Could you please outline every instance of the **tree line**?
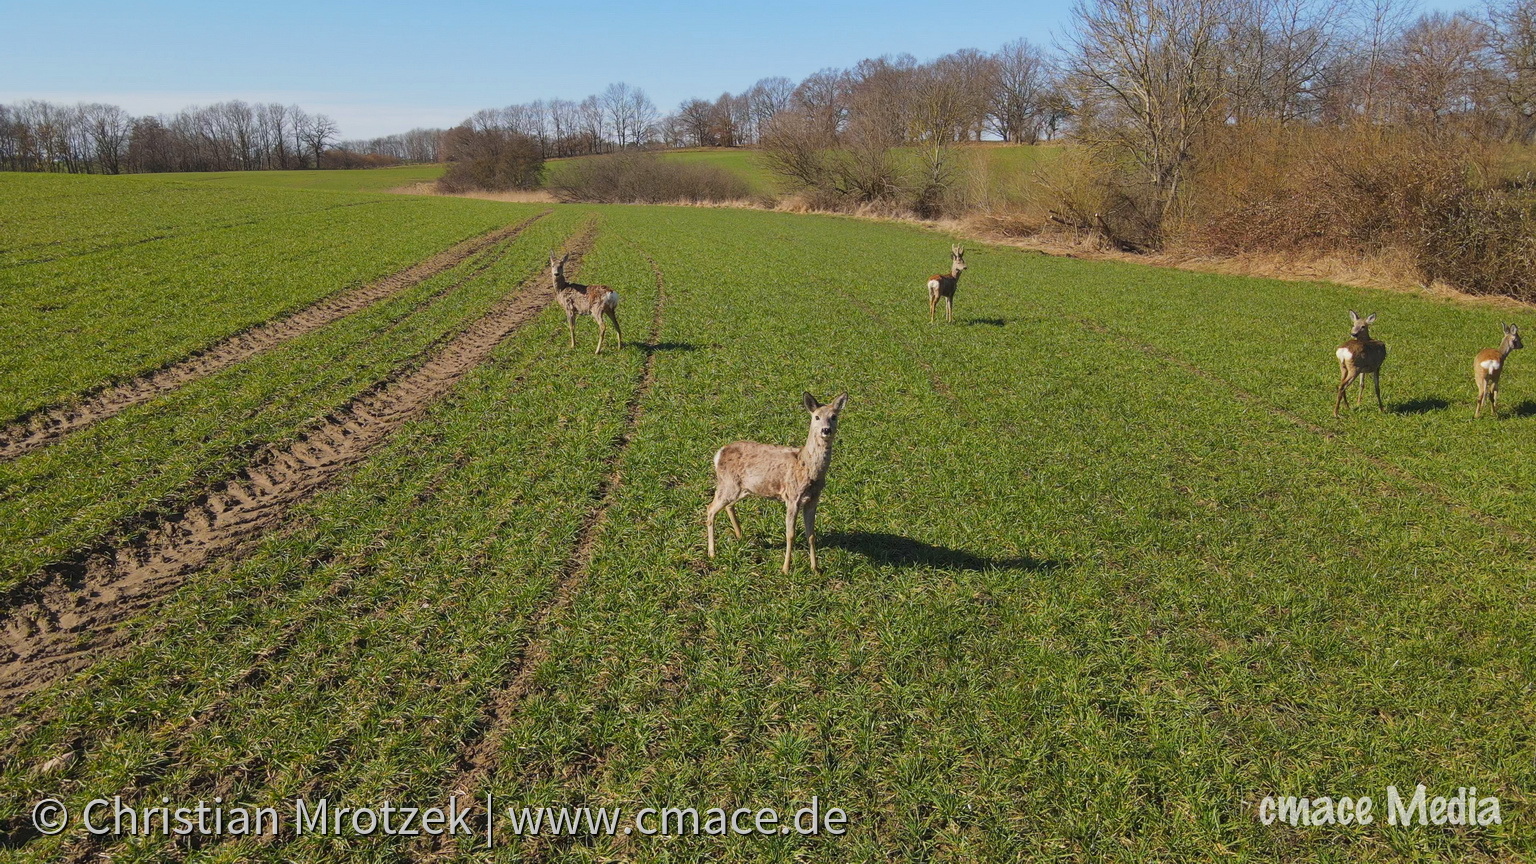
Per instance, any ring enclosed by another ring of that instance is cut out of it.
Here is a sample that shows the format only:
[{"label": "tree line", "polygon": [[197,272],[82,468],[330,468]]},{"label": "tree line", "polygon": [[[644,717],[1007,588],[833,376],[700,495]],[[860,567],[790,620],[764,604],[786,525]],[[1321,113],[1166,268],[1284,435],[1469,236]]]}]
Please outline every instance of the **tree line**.
[{"label": "tree line", "polygon": [[107,174],[182,171],[215,171],[344,167],[360,155],[379,157],[367,161],[436,162],[441,131],[421,129],[368,141],[338,142],[338,125],[324,113],[311,113],[296,105],[253,104],[235,100],[188,108],[171,115],[134,116],[117,105],[98,103],[61,104],[26,99],[14,104],[0,104],[0,170]]}]

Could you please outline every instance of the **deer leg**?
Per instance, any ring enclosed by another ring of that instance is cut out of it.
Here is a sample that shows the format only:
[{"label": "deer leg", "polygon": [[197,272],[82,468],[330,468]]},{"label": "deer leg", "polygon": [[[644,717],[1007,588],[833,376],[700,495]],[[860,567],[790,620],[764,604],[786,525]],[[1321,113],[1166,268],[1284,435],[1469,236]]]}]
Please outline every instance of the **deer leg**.
[{"label": "deer leg", "polygon": [[946,319],[947,323],[953,323],[953,300],[952,296],[945,296],[946,312]]},{"label": "deer leg", "polygon": [[798,509],[797,502],[786,502],[786,535],[785,556],[782,573],[789,574],[792,557],[792,549],[797,527]]},{"label": "deer leg", "polygon": [[730,500],[720,494],[718,489],[716,495],[707,509],[706,520],[708,555],[711,559],[715,557],[715,539],[714,522],[719,511],[731,506],[721,502]]},{"label": "deer leg", "polygon": [[1494,418],[1498,419],[1498,385],[1497,381],[1491,381],[1489,388],[1489,399],[1491,411]]},{"label": "deer leg", "polygon": [[609,317],[616,332],[617,347],[621,350],[623,346],[622,333],[616,313],[615,309],[608,306],[605,310],[605,314]]},{"label": "deer leg", "polygon": [[936,317],[937,296],[936,292],[930,290],[930,323],[935,323]]},{"label": "deer leg", "polygon": [[1478,396],[1476,402],[1474,415],[1475,419],[1480,418],[1480,411],[1487,394],[1487,386],[1483,381],[1477,381],[1478,391]]},{"label": "deer leg", "polygon": [[1349,370],[1345,368],[1341,368],[1341,382],[1338,389],[1333,417],[1338,417],[1341,403],[1348,408],[1347,389],[1352,380]]},{"label": "deer leg", "polygon": [[567,311],[566,315],[569,337],[569,347],[575,349],[575,318],[576,316],[574,311]]},{"label": "deer leg", "polygon": [[[1380,391],[1380,376],[1379,371],[1373,373],[1373,386],[1376,398],[1378,402],[1378,407],[1380,412],[1384,413],[1385,410]],[[1362,393],[1363,391],[1363,378],[1362,380]]]},{"label": "deer leg", "polygon": [[735,501],[726,505],[724,509],[729,518],[735,536],[739,540],[743,538],[742,530],[734,510]]},{"label": "deer leg", "polygon": [[812,573],[820,573],[816,552],[816,540],[815,519],[818,502],[814,499],[806,503],[804,507],[804,523],[807,536]]}]

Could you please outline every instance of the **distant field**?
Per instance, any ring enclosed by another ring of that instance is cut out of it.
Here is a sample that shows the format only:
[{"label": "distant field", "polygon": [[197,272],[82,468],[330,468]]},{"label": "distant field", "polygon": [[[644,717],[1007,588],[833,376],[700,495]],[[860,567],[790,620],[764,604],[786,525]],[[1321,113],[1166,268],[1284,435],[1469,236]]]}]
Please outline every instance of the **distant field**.
[{"label": "distant field", "polygon": [[[394,168],[341,171],[286,171],[232,172],[175,175],[190,183],[232,188],[282,188],[345,192],[383,192],[438,178],[444,169],[443,165],[419,165]],[[960,165],[966,176],[976,178],[992,199],[1004,203],[1015,203],[1033,193],[1033,171],[1050,163],[1061,151],[1061,145],[1013,146],[987,144],[958,147]],[[661,152],[666,159],[718,167],[741,177],[756,196],[774,197],[783,191],[783,183],[767,166],[760,151],[752,149],[708,148]],[[571,159],[553,159],[546,163],[545,186],[557,183],[565,166],[584,156]]]},{"label": "distant field", "polygon": [[[958,162],[965,177],[976,179],[990,199],[1003,203],[1017,203],[1034,193],[1034,170],[1049,164],[1062,152],[1061,145],[1017,146],[983,144],[957,147]],[[719,167],[740,176],[757,195],[772,196],[782,193],[785,184],[768,168],[761,151],[749,149],[710,148],[706,149],[664,151],[663,158]],[[564,165],[574,160],[550,160],[547,167],[546,184],[556,182]],[[909,153],[897,150],[897,159],[909,157]]]},{"label": "distant field", "polygon": [[[299,189],[178,178],[1,177],[6,416],[184,357],[221,338],[522,219],[529,225],[352,313],[0,465],[0,824],[7,860],[413,861],[439,857],[496,861],[1281,861],[1520,860],[1535,855],[1536,701],[1535,499],[1536,358],[1511,357],[1502,420],[1472,421],[1470,359],[1510,319],[1536,330],[1536,314],[1344,287],[1201,274],[971,245],[953,325],[929,324],[922,277],[947,263],[950,238],[909,226],[748,210],[520,205],[335,191],[359,172],[338,172]],[[640,835],[476,838],[119,838],[28,830],[31,803],[56,796],[76,812],[92,797],[278,804],[296,798],[441,806],[454,791],[528,806],[798,808],[813,798],[849,813],[846,835],[655,838]],[[801,541],[792,573],[781,574],[782,508],[743,502],[744,541],[723,533],[719,558],[706,558],[702,523],[715,449],[737,438],[799,444],[806,434],[803,392],[850,394],[821,507],[822,574],[810,573]],[[626,347],[594,357],[595,327],[583,319],[573,351],[545,280],[550,248],[576,252],[580,278],[617,289]],[[1335,359],[1350,309],[1379,313],[1387,407],[1330,418]],[[1446,795],[1465,785],[1503,800],[1504,825],[1473,828],[1385,826],[1385,786]],[[1255,808],[1269,794],[1375,796],[1379,823],[1365,828],[1262,826]],[[179,570],[174,559],[229,511],[233,540]],[[378,416],[358,407],[394,386],[425,392],[408,415]],[[980,148],[1000,171],[1018,171],[1050,152]],[[510,309],[526,310],[487,346],[469,338]],[[300,488],[283,476],[297,465],[325,478]],[[469,357],[451,377],[426,376],[444,358]],[[342,454],[384,421],[390,433]]]},{"label": "distant field", "polygon": [[231,187],[276,187],[313,190],[351,192],[382,192],[419,182],[434,180],[442,174],[444,165],[432,164],[355,170],[229,172],[178,175],[191,181]]}]

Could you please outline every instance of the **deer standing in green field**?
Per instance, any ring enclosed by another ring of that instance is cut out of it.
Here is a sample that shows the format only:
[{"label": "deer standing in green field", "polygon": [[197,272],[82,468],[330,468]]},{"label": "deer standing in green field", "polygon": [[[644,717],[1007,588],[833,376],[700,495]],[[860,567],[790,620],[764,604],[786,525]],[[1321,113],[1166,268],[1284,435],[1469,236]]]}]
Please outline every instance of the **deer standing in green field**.
[{"label": "deer standing in green field", "polygon": [[1370,337],[1368,329],[1377,317],[1374,313],[1362,319],[1350,309],[1351,337],[1335,351],[1341,368],[1341,382],[1338,388],[1333,416],[1338,417],[1340,402],[1348,407],[1347,387],[1359,378],[1358,401],[1363,402],[1364,374],[1373,375],[1374,388],[1379,410],[1385,411],[1380,392],[1380,370],[1387,354],[1385,344]]},{"label": "deer standing in green field", "polygon": [[619,349],[623,347],[622,334],[616,312],[620,296],[606,285],[586,285],[570,282],[564,275],[563,268],[570,257],[568,253],[557,260],[552,251],[549,260],[556,298],[566,315],[570,347],[575,349],[575,320],[579,314],[590,314],[600,330],[596,352],[601,355],[606,328],[604,316],[613,322]]},{"label": "deer standing in green field", "polygon": [[941,298],[946,302],[946,322],[953,323],[953,301],[961,273],[966,269],[963,246],[952,244],[952,268],[950,274],[936,274],[930,277],[927,283],[930,297],[930,324],[935,321],[937,304]]},{"label": "deer standing in green field", "polygon": [[743,536],[733,506],[743,498],[753,495],[781,500],[786,506],[786,534],[783,573],[789,573],[798,514],[803,513],[812,571],[819,572],[815,543],[815,522],[817,508],[831,458],[831,447],[839,416],[847,401],[847,393],[841,394],[830,404],[822,405],[807,391],[803,396],[803,404],[811,416],[808,437],[804,446],[799,448],[741,441],[726,445],[715,454],[716,492],[706,514],[706,523],[709,558],[715,557],[714,521],[720,510],[725,510],[738,540]]},{"label": "deer standing in green field", "polygon": [[1513,324],[1501,324],[1504,334],[1500,349],[1483,349],[1474,358],[1474,379],[1479,392],[1475,410],[1475,418],[1480,417],[1480,411],[1486,399],[1489,403],[1494,417],[1498,417],[1498,388],[1501,374],[1509,354],[1514,350],[1523,348],[1523,343],[1519,335],[1518,326]]}]

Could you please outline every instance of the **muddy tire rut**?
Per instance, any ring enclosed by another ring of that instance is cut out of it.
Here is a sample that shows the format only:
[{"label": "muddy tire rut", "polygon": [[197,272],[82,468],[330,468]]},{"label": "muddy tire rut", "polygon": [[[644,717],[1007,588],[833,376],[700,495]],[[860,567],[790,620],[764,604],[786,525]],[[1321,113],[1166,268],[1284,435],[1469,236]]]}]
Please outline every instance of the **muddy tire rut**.
[{"label": "muddy tire rut", "polygon": [[39,411],[0,430],[0,460],[10,460],[57,441],[75,431],[115,415],[197,379],[211,375],[359,311],[451,269],[483,251],[512,238],[552,211],[544,212],[458,244],[434,256],[377,281],[327,298],[293,313],[242,332],[189,357],[120,384],[91,392],[77,401]]},{"label": "muddy tire rut", "polygon": [[[531,618],[528,638],[521,653],[504,674],[504,684],[488,696],[481,718],[458,755],[455,776],[446,784],[446,796],[473,797],[481,791],[477,788],[495,772],[504,735],[522,702],[534,692],[536,671],[550,658],[550,638],[558,626],[558,618],[575,600],[589,572],[603,528],[622,485],[622,461],[643,412],[643,401],[655,382],[655,346],[659,340],[666,297],[664,275],[650,255],[635,247],[651,266],[657,290],[644,361],[625,406],[624,423],[605,461],[607,472],[592,494],[596,504],[583,518],[570,553],[558,577],[552,595]],[[417,846],[422,855],[435,858],[453,854],[455,836],[445,834],[426,839]]]},{"label": "muddy tire rut", "polygon": [[[268,448],[234,479],[222,482],[180,512],[161,519],[138,540],[44,572],[39,586],[0,619],[0,703],[10,703],[88,664],[123,643],[127,636],[116,625],[158,602],[183,582],[186,575],[220,556],[234,552],[279,524],[290,507],[313,496],[346,468],[366,458],[397,429],[448,392],[465,375],[485,360],[503,340],[538,316],[553,297],[546,275],[532,275],[488,312],[416,365],[367,391],[307,430],[288,446]],[[590,225],[566,246],[575,259],[590,247],[596,233]]]}]

